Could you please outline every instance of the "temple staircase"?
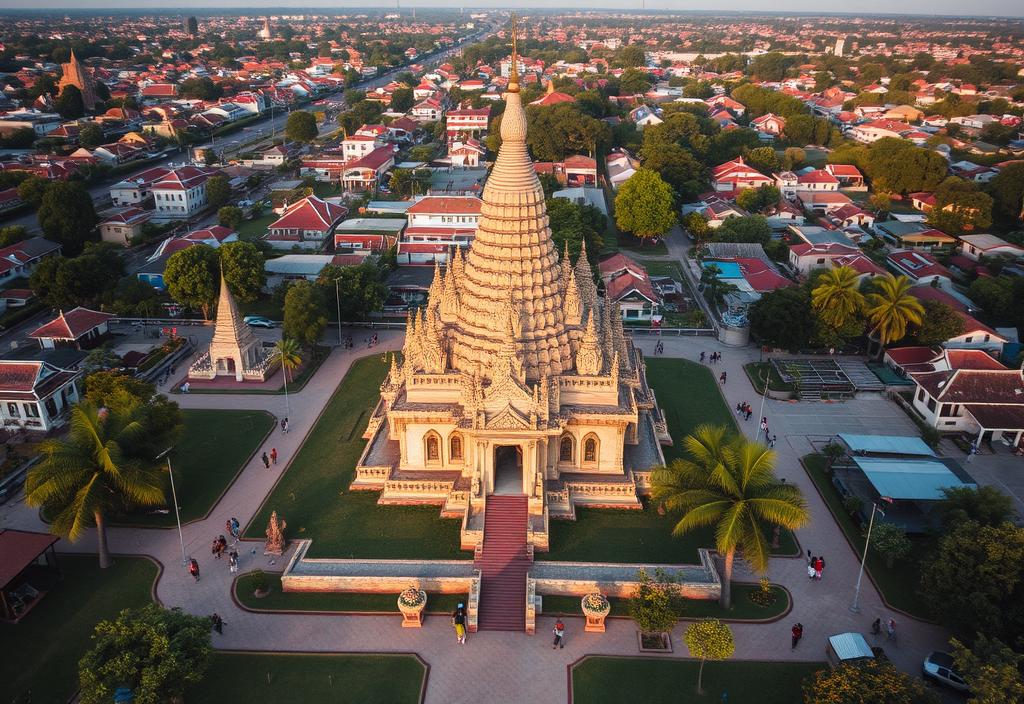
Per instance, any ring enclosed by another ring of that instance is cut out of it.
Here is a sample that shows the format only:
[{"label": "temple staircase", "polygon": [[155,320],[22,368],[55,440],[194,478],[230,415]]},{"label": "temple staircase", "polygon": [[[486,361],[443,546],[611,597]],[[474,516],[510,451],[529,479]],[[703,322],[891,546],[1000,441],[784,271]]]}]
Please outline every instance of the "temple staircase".
[{"label": "temple staircase", "polygon": [[525,495],[494,495],[487,496],[486,503],[483,544],[476,557],[474,567],[481,572],[479,630],[526,631],[526,578],[532,564],[532,556],[527,546],[527,525],[528,501]]}]

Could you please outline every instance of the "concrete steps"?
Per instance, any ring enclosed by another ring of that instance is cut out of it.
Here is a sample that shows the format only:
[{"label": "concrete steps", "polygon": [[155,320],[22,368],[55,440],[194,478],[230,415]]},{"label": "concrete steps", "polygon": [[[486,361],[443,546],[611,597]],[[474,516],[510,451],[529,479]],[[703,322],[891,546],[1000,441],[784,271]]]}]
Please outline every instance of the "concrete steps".
[{"label": "concrete steps", "polygon": [[487,497],[485,517],[483,549],[474,566],[481,571],[481,590],[479,620],[479,630],[525,631],[526,576],[531,566],[532,562],[527,550],[526,534],[527,522],[527,497],[523,495],[492,495]]}]

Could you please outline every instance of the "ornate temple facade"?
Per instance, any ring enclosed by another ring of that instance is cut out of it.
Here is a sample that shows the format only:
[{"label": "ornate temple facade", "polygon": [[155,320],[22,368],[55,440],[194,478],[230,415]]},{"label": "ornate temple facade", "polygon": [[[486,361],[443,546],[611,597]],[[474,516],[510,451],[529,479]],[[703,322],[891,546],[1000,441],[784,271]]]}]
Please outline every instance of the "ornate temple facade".
[{"label": "ornate temple facade", "polygon": [[664,462],[659,442],[670,442],[653,392],[646,383],[643,358],[624,332],[620,313],[600,298],[585,250],[573,266],[566,251],[560,258],[552,243],[544,195],[526,147],[527,123],[516,74],[512,73],[501,128],[502,146],[484,190],[478,228],[468,253],[455,252],[446,270],[436,270],[426,306],[409,318],[401,363],[394,359],[364,437],[369,441],[357,467],[352,489],[381,490],[381,504],[440,503],[443,515],[462,517],[462,547],[474,548],[480,538],[488,497],[494,494],[524,494],[528,497],[530,542],[538,549],[547,549],[549,518],[573,518],[576,504],[639,508],[649,468]]},{"label": "ornate temple facade", "polygon": [[62,65],[62,75],[58,85],[59,95],[68,85],[77,87],[81,93],[84,106],[87,111],[93,111],[97,102],[99,102],[92,77],[86,68],[80,63],[72,50],[70,56],[69,62]]}]

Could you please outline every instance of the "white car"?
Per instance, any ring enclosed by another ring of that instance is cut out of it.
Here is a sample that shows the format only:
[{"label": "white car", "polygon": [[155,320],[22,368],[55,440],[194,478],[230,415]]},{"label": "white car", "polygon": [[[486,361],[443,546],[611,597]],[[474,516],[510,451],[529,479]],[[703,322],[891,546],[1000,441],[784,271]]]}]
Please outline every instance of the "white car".
[{"label": "white car", "polygon": [[922,674],[925,679],[931,680],[955,690],[965,693],[969,691],[969,687],[960,675],[953,670],[954,662],[952,655],[941,651],[934,651],[927,656],[922,665]]},{"label": "white car", "polygon": [[251,327],[274,328],[275,326],[274,321],[262,316],[246,316],[242,319],[244,323]]}]

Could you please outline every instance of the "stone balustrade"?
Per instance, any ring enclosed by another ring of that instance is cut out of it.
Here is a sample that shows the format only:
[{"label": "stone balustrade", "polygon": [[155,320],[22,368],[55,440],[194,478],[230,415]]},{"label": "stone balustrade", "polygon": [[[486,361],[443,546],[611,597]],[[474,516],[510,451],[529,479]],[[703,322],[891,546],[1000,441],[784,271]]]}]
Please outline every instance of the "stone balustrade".
[{"label": "stone balustrade", "polygon": [[350,485],[350,489],[355,490],[376,490],[383,489],[392,471],[391,466],[365,466],[357,465],[355,469],[355,477]]},{"label": "stone balustrade", "polygon": [[525,616],[525,633],[533,635],[536,629],[536,618],[537,610],[536,601],[537,587],[536,580],[530,577],[529,572],[526,577]]},{"label": "stone balustrade", "polygon": [[479,604],[481,592],[481,584],[482,576],[480,570],[474,570],[469,589],[467,601],[467,630],[470,632],[477,632],[478,628]]}]

